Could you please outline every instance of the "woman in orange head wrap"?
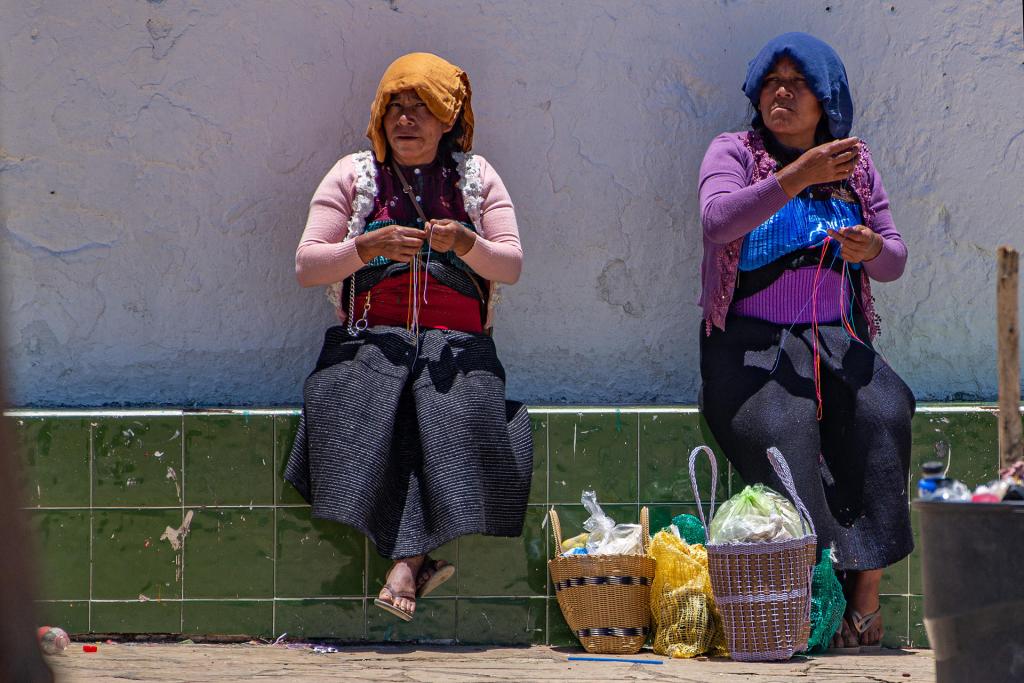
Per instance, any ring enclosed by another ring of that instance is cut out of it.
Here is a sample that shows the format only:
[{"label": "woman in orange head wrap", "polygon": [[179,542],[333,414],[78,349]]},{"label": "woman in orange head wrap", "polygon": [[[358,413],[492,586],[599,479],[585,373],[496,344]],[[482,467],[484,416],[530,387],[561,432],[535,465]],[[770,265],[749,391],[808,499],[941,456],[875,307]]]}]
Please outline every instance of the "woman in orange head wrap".
[{"label": "woman in orange head wrap", "polygon": [[329,328],[317,366],[305,383],[303,413],[285,476],[312,505],[312,516],[352,526],[367,535],[382,555],[394,561],[375,604],[407,621],[413,617],[416,597],[429,593],[454,573],[453,565],[426,554],[464,534],[520,536],[532,473],[532,438],[528,416],[523,405],[505,400],[504,373],[489,332],[497,284],[518,281],[522,255],[513,205],[499,176],[484,158],[471,153],[474,125],[469,79],[463,70],[434,55],[414,52],[391,63],[378,86],[367,131],[373,150],[345,156],[329,171],[312,199],[308,221],[296,254],[296,273],[302,286],[326,285],[342,324]]}]

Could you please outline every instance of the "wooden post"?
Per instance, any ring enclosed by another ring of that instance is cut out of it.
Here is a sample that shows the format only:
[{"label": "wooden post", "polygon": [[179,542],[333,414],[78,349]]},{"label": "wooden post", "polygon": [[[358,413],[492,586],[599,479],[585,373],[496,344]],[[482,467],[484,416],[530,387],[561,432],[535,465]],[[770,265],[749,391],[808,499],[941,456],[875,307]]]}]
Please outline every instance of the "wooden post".
[{"label": "wooden post", "polygon": [[1000,468],[1004,468],[1024,458],[1024,440],[1020,410],[1020,377],[1018,295],[1019,254],[1016,250],[1002,245],[997,251],[997,340],[999,395],[999,420],[998,425],[1000,460]]}]

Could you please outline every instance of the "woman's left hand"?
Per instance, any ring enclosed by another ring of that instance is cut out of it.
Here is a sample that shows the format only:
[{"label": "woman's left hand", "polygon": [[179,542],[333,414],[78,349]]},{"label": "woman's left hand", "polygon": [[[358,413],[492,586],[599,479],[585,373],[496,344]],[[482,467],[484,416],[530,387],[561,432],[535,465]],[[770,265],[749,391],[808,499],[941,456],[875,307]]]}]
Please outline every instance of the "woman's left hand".
[{"label": "woman's left hand", "polygon": [[829,236],[838,241],[841,245],[840,256],[849,263],[859,263],[873,259],[881,252],[884,241],[882,237],[869,228],[863,225],[857,225],[848,228],[844,228],[840,231],[828,230]]},{"label": "woman's left hand", "polygon": [[429,237],[431,249],[441,253],[453,251],[460,257],[466,254],[474,245],[476,238],[476,233],[472,232],[456,221],[449,219],[429,220],[426,227]]}]

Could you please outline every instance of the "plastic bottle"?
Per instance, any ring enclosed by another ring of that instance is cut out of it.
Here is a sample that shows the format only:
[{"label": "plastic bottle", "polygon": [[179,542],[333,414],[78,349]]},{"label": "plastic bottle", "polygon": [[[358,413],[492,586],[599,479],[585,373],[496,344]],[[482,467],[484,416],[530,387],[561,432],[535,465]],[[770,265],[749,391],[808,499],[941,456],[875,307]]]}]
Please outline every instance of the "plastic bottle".
[{"label": "plastic bottle", "polygon": [[933,497],[940,481],[944,478],[943,473],[944,467],[943,463],[936,461],[929,461],[921,465],[921,477],[918,483],[918,497],[922,500],[931,500]]},{"label": "plastic bottle", "polygon": [[39,628],[37,634],[39,641],[41,650],[47,654],[57,654],[62,652],[70,645],[70,639],[67,633],[63,629],[56,627],[43,626]]},{"label": "plastic bottle", "polygon": [[944,465],[937,461],[930,461],[922,464],[922,476],[918,484],[919,499],[924,500],[954,502],[970,501],[972,496],[970,489],[958,480],[943,476]]}]

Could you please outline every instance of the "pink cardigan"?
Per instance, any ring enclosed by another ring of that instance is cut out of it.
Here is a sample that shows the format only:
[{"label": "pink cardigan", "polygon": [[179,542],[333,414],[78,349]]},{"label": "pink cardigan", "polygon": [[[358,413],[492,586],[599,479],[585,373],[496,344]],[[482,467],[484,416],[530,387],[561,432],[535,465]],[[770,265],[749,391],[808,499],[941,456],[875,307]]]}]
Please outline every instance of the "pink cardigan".
[{"label": "pink cardigan", "polygon": [[[347,155],[337,162],[322,180],[311,201],[307,222],[296,252],[296,275],[301,286],[308,287],[334,284],[343,280],[365,265],[358,255],[354,239],[346,239],[355,194],[356,170],[352,155]],[[474,245],[461,259],[483,278],[494,282],[512,284],[519,280],[522,264],[522,252],[513,204],[499,175],[482,156],[473,155],[479,166],[482,187],[479,232]]]}]

